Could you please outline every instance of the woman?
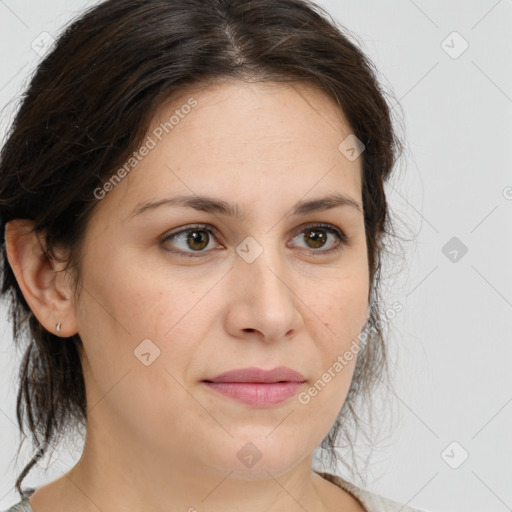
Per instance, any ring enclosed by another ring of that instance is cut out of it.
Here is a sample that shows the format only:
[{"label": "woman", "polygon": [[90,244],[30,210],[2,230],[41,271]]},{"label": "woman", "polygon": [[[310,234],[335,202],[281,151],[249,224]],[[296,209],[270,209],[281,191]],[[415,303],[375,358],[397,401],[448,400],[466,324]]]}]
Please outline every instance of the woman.
[{"label": "woman", "polygon": [[[45,512],[108,510],[269,511],[412,511],[334,474],[312,469],[313,451],[321,444],[337,461],[336,442],[349,446],[357,425],[358,400],[368,400],[387,363],[377,303],[380,257],[390,225],[383,186],[401,149],[371,63],[320,7],[304,0],[109,0],[92,8],[68,28],[35,73],[2,152],[0,167],[0,214],[5,231],[3,293],[11,292],[15,340],[26,322],[30,334],[21,371],[17,413],[21,430],[26,416],[37,452],[15,483],[22,500],[10,510]],[[82,425],[87,431],[80,461],[59,479],[36,488],[21,489],[21,481],[39,458],[53,449],[66,429]]]}]

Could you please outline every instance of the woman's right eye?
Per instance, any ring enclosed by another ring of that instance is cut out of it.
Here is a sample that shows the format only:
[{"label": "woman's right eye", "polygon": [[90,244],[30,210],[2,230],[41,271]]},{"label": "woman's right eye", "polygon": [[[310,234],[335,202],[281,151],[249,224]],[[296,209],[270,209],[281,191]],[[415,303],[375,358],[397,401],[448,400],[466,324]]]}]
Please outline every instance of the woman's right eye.
[{"label": "woman's right eye", "polygon": [[171,250],[169,251],[189,256],[196,256],[193,252],[200,253],[210,252],[205,250],[209,246],[211,241],[215,239],[215,234],[213,229],[205,225],[200,225],[196,226],[191,226],[169,235],[164,238],[162,242],[176,241],[180,242],[181,247],[178,246],[178,250]]}]

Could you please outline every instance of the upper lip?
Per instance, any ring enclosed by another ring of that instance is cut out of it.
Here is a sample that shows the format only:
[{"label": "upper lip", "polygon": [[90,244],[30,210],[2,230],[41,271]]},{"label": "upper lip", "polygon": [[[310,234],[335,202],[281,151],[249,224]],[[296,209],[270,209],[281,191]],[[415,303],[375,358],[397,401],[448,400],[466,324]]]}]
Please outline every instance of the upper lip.
[{"label": "upper lip", "polygon": [[289,368],[283,366],[279,366],[270,370],[266,370],[255,367],[242,368],[229,371],[209,379],[204,379],[208,382],[235,382],[256,383],[260,383],[293,382],[304,382],[305,378],[299,373]]}]

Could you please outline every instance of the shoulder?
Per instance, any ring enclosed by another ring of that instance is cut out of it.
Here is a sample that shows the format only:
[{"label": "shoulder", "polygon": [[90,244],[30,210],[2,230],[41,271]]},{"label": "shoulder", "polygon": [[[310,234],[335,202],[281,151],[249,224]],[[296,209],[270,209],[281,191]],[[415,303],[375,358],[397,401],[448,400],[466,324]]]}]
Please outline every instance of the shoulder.
[{"label": "shoulder", "polygon": [[423,512],[421,511],[410,507],[358,487],[338,476],[329,473],[317,472],[322,477],[337,485],[357,498],[365,508],[367,512]]},{"label": "shoulder", "polygon": [[22,495],[22,499],[17,503],[13,505],[8,509],[2,512],[34,512],[29,502],[29,496],[36,490],[33,488],[28,488],[23,491]]},{"label": "shoulder", "polygon": [[33,512],[33,510],[30,505],[28,501],[28,498],[24,498],[4,512]]}]

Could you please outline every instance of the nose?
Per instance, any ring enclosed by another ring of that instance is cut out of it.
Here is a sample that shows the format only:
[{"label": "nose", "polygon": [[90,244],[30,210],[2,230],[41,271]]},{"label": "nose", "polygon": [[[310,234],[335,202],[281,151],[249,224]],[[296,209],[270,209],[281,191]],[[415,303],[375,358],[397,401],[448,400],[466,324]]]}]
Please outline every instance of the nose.
[{"label": "nose", "polygon": [[289,269],[283,262],[283,254],[271,255],[269,250],[265,249],[254,262],[250,263],[238,257],[230,274],[230,287],[233,291],[228,307],[226,318],[227,330],[232,336],[240,338],[258,338],[267,342],[274,342],[295,336],[304,325],[302,316],[299,309],[303,303],[298,293],[294,288],[296,284]]}]

